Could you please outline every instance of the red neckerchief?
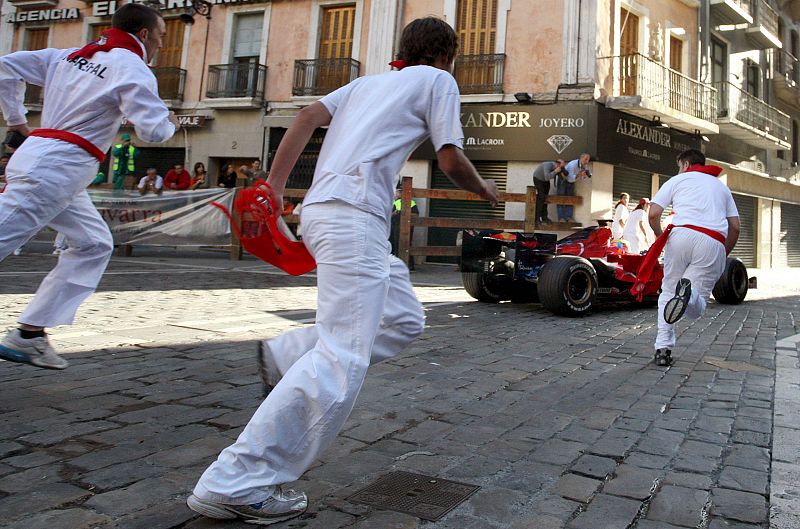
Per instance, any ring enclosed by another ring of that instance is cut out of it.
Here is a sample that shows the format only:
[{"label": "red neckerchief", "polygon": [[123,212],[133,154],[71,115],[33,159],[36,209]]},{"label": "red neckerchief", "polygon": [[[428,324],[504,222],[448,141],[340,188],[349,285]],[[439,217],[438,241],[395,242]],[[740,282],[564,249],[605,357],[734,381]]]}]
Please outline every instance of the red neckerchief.
[{"label": "red neckerchief", "polygon": [[688,167],[686,172],[698,172],[711,175],[717,178],[723,172],[723,168],[719,167],[720,166],[696,164]]},{"label": "red neckerchief", "polygon": [[398,69],[396,70],[401,70],[409,65],[406,60],[399,59],[398,60],[390,61],[392,62],[388,63],[391,67]]},{"label": "red neckerchief", "polygon": [[107,52],[115,48],[122,48],[131,51],[144,60],[144,54],[140,44],[133,35],[124,31],[113,28],[102,31],[100,38],[96,41],[90,43],[69,55],[67,60],[71,61],[77,58],[81,58],[90,59],[96,52]]}]

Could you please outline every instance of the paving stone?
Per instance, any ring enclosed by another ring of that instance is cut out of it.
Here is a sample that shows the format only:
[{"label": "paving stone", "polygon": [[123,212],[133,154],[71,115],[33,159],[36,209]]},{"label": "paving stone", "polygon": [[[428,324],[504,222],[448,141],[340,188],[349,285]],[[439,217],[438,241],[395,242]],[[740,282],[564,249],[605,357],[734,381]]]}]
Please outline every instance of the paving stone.
[{"label": "paving stone", "polygon": [[2,463],[11,465],[20,468],[30,468],[39,466],[56,461],[59,459],[58,457],[41,451],[32,452],[7,458],[2,460]]},{"label": "paving stone", "polygon": [[728,520],[721,518],[713,518],[710,523],[708,529],[761,529],[762,525],[758,525],[748,524],[743,523],[732,520]]},{"label": "paving stone", "polygon": [[712,489],[712,514],[725,518],[745,522],[757,524],[764,523],[767,519],[767,508],[766,501],[763,496],[751,493],[718,488]]},{"label": "paving stone", "polygon": [[615,472],[615,476],[603,487],[603,493],[631,498],[639,500],[643,500],[650,496],[654,483],[659,476],[661,472],[651,469],[641,468],[624,464],[618,467]]},{"label": "paving stone", "polygon": [[578,516],[567,525],[568,529],[617,529],[628,527],[634,519],[638,512],[641,505],[639,501],[631,500],[599,493],[593,500],[586,511]]},{"label": "paving stone", "polygon": [[[472,515],[484,520],[491,520],[495,523],[508,526],[513,517],[514,510],[528,501],[529,496],[522,492],[496,487],[488,488],[484,487],[467,500],[468,505],[472,508]],[[464,509],[467,507],[463,504],[456,509]]]},{"label": "paving stone", "polygon": [[723,488],[733,489],[747,492],[751,492],[763,495],[767,494],[769,478],[769,474],[755,470],[746,469],[737,467],[727,466],[723,468],[718,480],[718,485]]},{"label": "paving stone", "polygon": [[586,449],[586,444],[556,439],[545,442],[541,445],[532,453],[531,457],[536,460],[546,463],[565,465],[579,457]]},{"label": "paving stone", "polygon": [[693,489],[710,490],[712,483],[712,478],[707,475],[699,474],[688,472],[669,472],[664,479],[664,483],[671,484]]},{"label": "paving stone", "polygon": [[637,452],[632,452],[625,458],[624,463],[637,467],[652,469],[661,469],[665,468],[669,465],[671,458],[668,456],[662,456]]},{"label": "paving stone", "polygon": [[632,431],[612,428],[607,431],[598,441],[590,446],[588,452],[596,455],[620,458],[625,456],[628,452],[636,443],[639,440],[640,434]]},{"label": "paving stone", "polygon": [[23,471],[17,471],[0,478],[0,491],[11,493],[15,493],[35,489],[45,484],[62,482],[63,480],[60,475],[65,468],[63,464],[59,463],[37,467]]},{"label": "paving stone", "polygon": [[7,529],[32,529],[36,528],[57,529],[99,529],[112,526],[113,520],[109,517],[105,516],[80,508],[70,508],[68,509],[47,511],[29,516],[9,525],[3,525]]},{"label": "paving stone", "polygon": [[571,468],[572,472],[589,476],[601,479],[605,479],[606,476],[613,473],[617,466],[616,460],[590,455],[584,455],[574,462]]},{"label": "paving stone", "polygon": [[102,514],[118,517],[134,512],[139,511],[160,503],[166,498],[185,491],[186,484],[177,484],[161,477],[144,479],[126,487],[98,494],[86,501],[85,505]]},{"label": "paving stone", "polygon": [[11,441],[4,441],[0,443],[0,459],[10,456],[21,451],[25,449],[24,445]]},{"label": "paving stone", "polygon": [[647,514],[647,519],[670,523],[676,525],[688,527],[695,527],[701,523],[703,511],[709,496],[708,491],[687,488],[670,485],[666,485],[657,491],[650,504]]},{"label": "paving stone", "polygon": [[768,472],[770,467],[770,458],[769,451],[765,448],[739,444],[734,444],[731,448],[729,453],[725,456],[724,461],[725,465],[751,469],[764,472]]},{"label": "paving stone", "polygon": [[560,495],[565,498],[577,501],[583,503],[588,503],[601,484],[601,481],[574,474],[566,474],[560,478],[553,489],[553,492]]},{"label": "paving stone", "polygon": [[685,437],[685,433],[655,428],[645,435],[636,446],[637,451],[658,455],[671,456],[676,453],[683,442]]},{"label": "paving stone", "polygon": [[67,483],[48,483],[28,489],[24,494],[16,494],[0,499],[0,510],[6,520],[13,520],[63,505],[91,495],[89,491],[79,488]]},{"label": "paving stone", "polygon": [[677,526],[660,521],[655,521],[644,519],[640,519],[636,525],[636,529],[684,529]]}]

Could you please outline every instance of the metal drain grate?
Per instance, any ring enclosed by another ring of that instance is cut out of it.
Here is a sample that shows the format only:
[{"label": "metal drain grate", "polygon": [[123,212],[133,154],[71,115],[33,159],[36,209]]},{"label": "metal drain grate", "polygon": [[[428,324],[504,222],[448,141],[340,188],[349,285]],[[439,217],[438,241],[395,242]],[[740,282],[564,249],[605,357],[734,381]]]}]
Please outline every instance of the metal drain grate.
[{"label": "metal drain grate", "polygon": [[438,520],[478,490],[479,486],[428,476],[406,472],[396,471],[383,476],[373,483],[358,491],[347,499],[352,502],[364,504],[383,509],[406,513],[430,521]]}]

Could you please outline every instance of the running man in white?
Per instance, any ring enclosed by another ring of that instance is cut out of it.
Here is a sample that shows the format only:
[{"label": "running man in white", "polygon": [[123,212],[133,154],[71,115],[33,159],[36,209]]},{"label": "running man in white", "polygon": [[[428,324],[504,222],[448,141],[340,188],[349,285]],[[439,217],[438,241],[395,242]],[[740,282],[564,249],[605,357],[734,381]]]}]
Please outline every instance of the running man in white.
[{"label": "running man in white", "polygon": [[[18,319],[19,328],[10,330],[0,344],[0,358],[47,368],[63,369],[69,364],[52,349],[44,328],[72,323],[78,307],[95,290],[111,256],[113,243],[110,231],[92,203],[85,189],[97,175],[98,162],[103,160],[124,117],[134,124],[137,135],[146,142],[165,142],[175,133],[178,123],[158,95],[156,79],[147,64],[158,52],[166,32],[164,20],[158,12],[140,4],[126,4],[112,17],[112,29],[106,30],[98,41],[79,49],[49,49],[19,52],[0,57],[0,107],[9,129],[30,137],[16,150],[6,169],[8,185],[0,197],[0,261],[20,247],[46,225],[66,236],[70,246],[59,257],[57,265],[42,282],[35,297]],[[40,128],[31,132],[27,125],[23,101],[25,82],[44,87],[44,101]]]},{"label": "running man in white", "polygon": [[336,437],[351,412],[370,364],[393,357],[424,331],[424,312],[413,291],[406,265],[390,253],[389,237],[391,210],[399,172],[411,153],[428,137],[432,140],[440,167],[459,186],[496,204],[497,194],[495,183],[482,179],[462,151],[463,134],[460,119],[460,94],[450,70],[457,50],[457,35],[447,23],[434,17],[412,21],[402,32],[396,71],[359,78],[299,112],[277,151],[268,180],[280,204],[289,173],[315,129],[328,125],[312,185],[302,204],[303,240],[317,262],[318,304],[315,326],[286,333],[260,345],[260,359],[275,385],[237,440],[204,473],[186,502],[190,508],[210,518],[235,519],[266,525],[304,513],[309,503],[305,494],[281,487],[301,476]]},{"label": "running man in white", "polygon": [[[693,149],[683,152],[678,158],[679,174],[666,182],[659,190],[650,205],[649,222],[654,232],[659,238],[649,251],[656,259],[664,247],[664,273],[658,305],[658,329],[655,344],[655,363],[666,367],[672,363],[671,353],[676,343],[674,325],[684,314],[693,319],[699,318],[704,312],[713,287],[724,271],[727,256],[734,248],[740,232],[740,220],[731,192],[718,178],[722,171],[720,167],[705,165],[705,156],[699,151]],[[671,204],[676,212],[672,221],[673,230],[669,226],[662,234],[661,214]]]}]

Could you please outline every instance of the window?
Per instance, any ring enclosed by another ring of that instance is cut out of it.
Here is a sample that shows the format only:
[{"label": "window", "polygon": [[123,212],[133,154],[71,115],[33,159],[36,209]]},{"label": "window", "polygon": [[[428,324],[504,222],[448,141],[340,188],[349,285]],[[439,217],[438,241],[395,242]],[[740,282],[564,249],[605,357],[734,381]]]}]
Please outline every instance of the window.
[{"label": "window", "polygon": [[263,13],[256,13],[254,14],[244,14],[236,16],[235,27],[235,33],[233,51],[233,63],[257,63],[260,55],[262,27],[263,25]]},{"label": "window", "polygon": [[323,9],[322,18],[322,23],[318,54],[318,59],[336,59],[352,57],[356,5],[347,5],[345,6],[328,7]]},{"label": "window", "polygon": [[682,72],[683,46],[683,41],[673,35],[670,35],[670,49],[669,66],[673,71]]},{"label": "window", "polygon": [[461,55],[473,55],[494,54],[496,49],[497,19],[498,4],[497,0],[460,0],[457,7],[456,20],[456,31],[459,38]]},{"label": "window", "polygon": [[183,49],[184,33],[186,24],[177,18],[165,20],[166,30],[166,36],[163,42],[163,46],[159,51],[157,57],[157,66],[160,68],[172,67],[177,68],[181,67]]},{"label": "window", "polygon": [[621,95],[636,95],[637,91],[637,80],[639,68],[638,43],[639,41],[639,17],[630,12],[624,8],[620,8],[620,91]]},{"label": "window", "polygon": [[25,50],[32,51],[43,49],[47,48],[49,33],[49,28],[37,28],[35,29],[27,29],[25,32]]},{"label": "window", "polygon": [[711,76],[713,85],[717,88],[717,107],[719,116],[726,116],[728,112],[727,63],[727,50],[725,44],[718,40],[711,38]]},{"label": "window", "polygon": [[745,60],[744,65],[744,84],[743,88],[746,92],[755,97],[759,97],[759,86],[760,70],[757,64],[750,60]]}]

